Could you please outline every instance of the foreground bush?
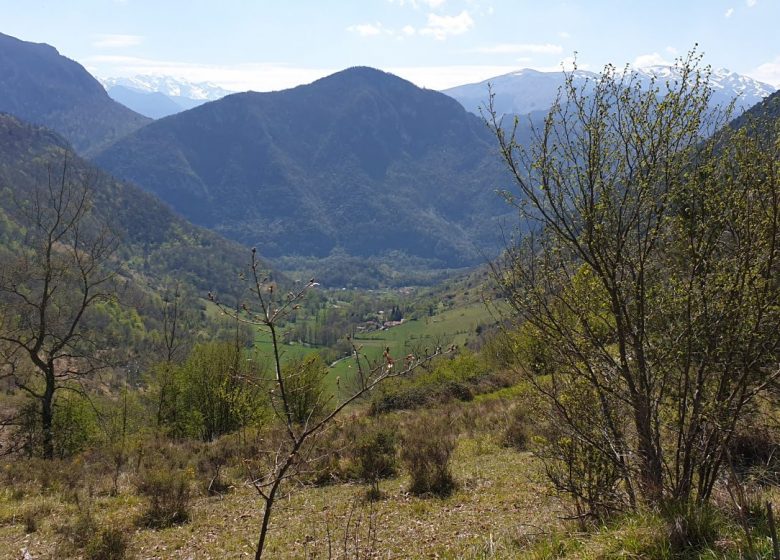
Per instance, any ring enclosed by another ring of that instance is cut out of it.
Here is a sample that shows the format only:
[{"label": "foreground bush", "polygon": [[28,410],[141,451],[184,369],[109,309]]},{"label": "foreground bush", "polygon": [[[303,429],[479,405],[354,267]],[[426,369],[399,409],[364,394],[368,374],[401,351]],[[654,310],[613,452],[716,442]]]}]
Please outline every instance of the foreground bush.
[{"label": "foreground bush", "polygon": [[90,540],[86,547],[84,556],[85,560],[121,560],[125,558],[127,549],[129,545],[129,540],[125,530],[120,527],[104,527]]},{"label": "foreground bush", "polygon": [[381,497],[379,486],[379,480],[395,475],[397,470],[396,447],[396,438],[395,433],[388,429],[378,428],[371,428],[358,439],[354,454],[356,459],[358,474],[360,478],[371,485],[368,495],[372,499]]},{"label": "foreground bush", "polygon": [[410,492],[419,495],[430,494],[438,496],[447,496],[455,489],[456,485],[450,466],[451,457],[456,445],[456,436],[449,418],[431,413],[421,415],[407,425],[402,440],[401,459],[411,477]]},{"label": "foreground bush", "polygon": [[136,481],[136,487],[139,495],[148,498],[148,505],[141,517],[140,521],[142,525],[153,528],[163,528],[187,522],[190,516],[191,484],[193,472],[184,459],[174,447],[163,447],[154,450],[153,454],[141,468]]}]

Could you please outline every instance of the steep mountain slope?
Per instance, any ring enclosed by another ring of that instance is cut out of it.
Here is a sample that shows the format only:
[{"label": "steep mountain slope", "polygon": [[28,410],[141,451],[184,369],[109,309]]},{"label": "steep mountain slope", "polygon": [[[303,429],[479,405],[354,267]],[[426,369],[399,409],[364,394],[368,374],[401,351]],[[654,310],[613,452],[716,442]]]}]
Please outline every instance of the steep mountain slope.
[{"label": "steep mountain slope", "polygon": [[169,76],[138,75],[130,78],[122,77],[111,77],[100,80],[112,98],[139,113],[152,118],[159,118],[193,108],[207,102],[219,99],[234,92],[226,90],[210,82],[203,82],[197,83]]},{"label": "steep mountain slope", "polygon": [[153,192],[191,220],[247,244],[256,245],[265,256],[297,255],[322,257],[337,249],[358,256],[378,255],[395,250],[433,261],[435,265],[458,266],[482,261],[483,251],[492,252],[499,228],[496,221],[510,210],[495,192],[506,178],[492,138],[481,120],[467,113],[451,98],[374,69],[358,67],[346,70],[307,85],[279,92],[236,94],[154,123],[107,148],[94,159],[100,166]]},{"label": "steep mountain slope", "polygon": [[761,102],[752,107],[742,115],[732,122],[733,128],[739,128],[743,126],[752,125],[760,127],[765,127],[778,126],[778,121],[780,121],[780,90],[769,96]]},{"label": "steep mountain slope", "polygon": [[62,137],[45,128],[25,123],[8,114],[0,114],[0,244],[14,242],[19,206],[17,202],[27,199],[35,186],[45,184],[48,165],[52,165],[55,173],[60,171],[65,161],[70,169],[86,172],[94,182],[94,213],[114,230],[121,243],[120,255],[130,274],[143,283],[155,286],[167,278],[177,280],[193,288],[195,292],[204,295],[208,290],[236,293],[244,286],[238,279],[239,271],[244,269],[249,259],[248,250],[234,243],[224,240],[214,233],[194,226],[179,217],[155,197],[130,184],[117,181],[78,157]]},{"label": "steep mountain slope", "polygon": [[111,99],[99,83],[79,64],[59,54],[56,49],[48,45],[27,42],[0,33],[0,111],[13,114],[24,120],[51,128],[65,137],[79,153],[89,153],[143,126],[150,120]]},{"label": "steep mountain slope", "polygon": [[[488,83],[493,88],[495,109],[501,114],[526,114],[535,111],[546,111],[552,106],[559,88],[564,82],[566,75],[562,72],[543,72],[527,69],[499,76],[478,83],[464,85],[444,90],[444,92],[460,102],[468,111],[478,114],[480,109],[485,107],[488,99]],[[776,90],[772,86],[742,75],[723,69],[712,71],[709,82],[713,89],[712,104],[724,105],[736,98],[735,111],[738,115]],[[653,76],[660,87],[666,80],[680,77],[673,66],[652,66],[633,70],[642,84],[648,86]],[[574,82],[577,87],[584,87],[587,82],[592,82],[598,75],[592,72],[577,70],[573,75]]]}]

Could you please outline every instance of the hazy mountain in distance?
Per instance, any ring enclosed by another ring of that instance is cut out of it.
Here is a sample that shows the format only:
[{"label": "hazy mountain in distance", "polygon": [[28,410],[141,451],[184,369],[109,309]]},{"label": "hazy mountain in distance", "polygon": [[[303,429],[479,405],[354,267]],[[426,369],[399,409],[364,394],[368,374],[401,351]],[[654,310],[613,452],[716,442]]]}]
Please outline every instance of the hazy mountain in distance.
[{"label": "hazy mountain in distance", "polygon": [[[485,108],[488,100],[488,83],[492,86],[495,108],[499,114],[525,114],[537,111],[547,111],[552,105],[556,97],[559,87],[563,85],[566,75],[562,72],[545,72],[529,69],[519,71],[491,78],[478,83],[464,85],[444,90],[444,93],[456,99],[469,111],[475,114],[480,114],[480,108]],[[724,69],[712,71],[709,82],[713,89],[712,104],[725,105],[736,97],[735,113],[739,114],[774,92],[776,88],[770,85]],[[672,80],[679,77],[673,66],[652,66],[647,68],[632,69],[642,83],[648,84],[653,76],[659,86],[667,80]],[[573,75],[574,84],[579,88],[596,79],[599,74],[578,69]]]},{"label": "hazy mountain in distance", "polygon": [[149,117],[156,119],[190,109],[207,102],[219,99],[234,92],[227,90],[209,82],[201,82],[197,83],[169,76],[139,75],[130,78],[122,77],[105,78],[100,80],[112,98],[137,112]]},{"label": "hazy mountain in distance", "polygon": [[124,86],[120,85],[116,85],[106,89],[112,99],[145,116],[154,119],[162,118],[182,111],[184,108],[169,97],[162,93],[158,92],[145,92]]},{"label": "hazy mountain in distance", "polygon": [[106,169],[157,194],[185,217],[257,249],[269,257],[293,255],[323,257],[337,250],[356,256],[375,256],[397,251],[445,266],[461,266],[484,261],[485,254],[495,250],[500,229],[497,221],[513,212],[494,190],[508,186],[505,170],[498,158],[495,141],[480,119],[466,112],[456,101],[438,92],[422,89],[405,80],[371,68],[356,67],[289,90],[266,93],[240,93],[155,122],[101,152],[94,160]]},{"label": "hazy mountain in distance", "polygon": [[98,81],[89,74],[80,64],[61,55],[50,45],[23,41],[0,33],[0,111],[15,115],[24,120],[50,128],[63,135],[79,153],[89,153],[147,124],[148,119],[111,99]]}]

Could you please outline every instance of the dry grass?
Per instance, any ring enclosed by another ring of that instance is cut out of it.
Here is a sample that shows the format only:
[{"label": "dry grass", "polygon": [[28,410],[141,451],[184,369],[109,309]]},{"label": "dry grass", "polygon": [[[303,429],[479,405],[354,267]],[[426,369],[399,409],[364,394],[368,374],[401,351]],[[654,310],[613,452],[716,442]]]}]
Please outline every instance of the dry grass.
[{"label": "dry grass", "polygon": [[[266,558],[328,558],[329,543],[333,558],[482,558],[486,551],[511,551],[523,532],[535,532],[542,528],[549,529],[555,516],[555,502],[545,496],[543,485],[537,481],[538,466],[531,454],[514,452],[476,439],[461,438],[452,468],[461,488],[446,499],[412,497],[407,491],[409,479],[404,476],[381,482],[384,500],[369,504],[364,500],[365,486],[350,484],[295,489],[281,501],[272,521],[271,538]],[[214,559],[252,557],[263,504],[249,488],[243,487],[223,498],[204,497],[194,500],[191,523],[162,530],[133,529],[128,557],[147,559]],[[24,525],[15,519],[38,498],[15,501],[8,491],[0,501],[0,559],[18,559],[24,547],[36,558],[57,558],[57,524],[77,514],[77,506],[46,497],[51,513],[42,517],[35,533],[25,534]],[[94,499],[92,510],[99,524],[120,524],[130,527],[143,510],[143,501],[129,493],[115,498],[106,496]]]}]

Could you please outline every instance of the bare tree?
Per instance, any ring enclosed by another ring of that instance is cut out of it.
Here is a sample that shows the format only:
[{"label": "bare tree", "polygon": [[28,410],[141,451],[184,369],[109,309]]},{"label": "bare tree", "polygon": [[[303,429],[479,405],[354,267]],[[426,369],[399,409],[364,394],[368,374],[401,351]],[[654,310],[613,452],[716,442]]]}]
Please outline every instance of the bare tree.
[{"label": "bare tree", "polygon": [[[276,284],[261,272],[261,265],[253,248],[250,276],[255,307],[245,303],[240,306],[241,311],[237,314],[230,307],[220,304],[216,297],[210,294],[210,299],[219,305],[224,313],[244,322],[265,330],[270,334],[272,345],[273,381],[270,393],[273,410],[282,427],[283,435],[270,452],[269,466],[265,472],[252,474],[252,482],[264,504],[263,516],[259,532],[255,558],[260,560],[266,545],[272,512],[283,483],[299,474],[311,460],[312,441],[327,428],[342,411],[386,380],[407,375],[415,369],[428,363],[443,352],[439,349],[429,355],[421,357],[409,355],[398,364],[386,350],[380,363],[372,364],[363,356],[359,347],[353,345],[358,381],[345,395],[330,395],[320,388],[313,402],[307,394],[308,414],[303,414],[295,402],[297,391],[291,391],[294,377],[303,373],[292,370],[282,359],[280,323],[298,308],[307,293],[318,285],[313,279],[301,288],[281,296]],[[297,361],[303,367],[307,367],[306,361]]]},{"label": "bare tree", "polygon": [[42,453],[45,458],[53,458],[53,425],[55,396],[62,388],[75,388],[73,382],[93,373],[99,368],[98,350],[85,331],[85,319],[91,307],[112,297],[112,282],[115,272],[109,265],[116,246],[115,238],[107,227],[93,218],[91,204],[95,178],[93,173],[72,167],[66,159],[61,165],[48,164],[46,176],[39,186],[31,192],[28,200],[19,201],[19,214],[25,234],[11,260],[4,263],[0,275],[0,299],[5,309],[5,324],[0,336],[4,350],[3,359],[7,375],[15,385],[39,403],[42,434]]},{"label": "bare tree", "polygon": [[[778,375],[780,336],[780,269],[780,208],[776,133],[770,141],[726,128],[708,140],[725,123],[730,111],[711,110],[708,70],[699,70],[699,57],[693,53],[677,64],[678,77],[665,83],[652,82],[648,89],[632,71],[619,72],[610,66],[587,87],[578,90],[570,74],[554,106],[528,148],[515,138],[516,126],[507,128],[491,107],[489,122],[518,192],[506,195],[516,204],[526,227],[525,233],[494,266],[494,277],[508,298],[517,319],[521,365],[538,392],[547,399],[557,433],[551,442],[556,460],[600,469],[603,492],[620,492],[630,508],[642,501],[655,505],[665,500],[707,500],[717,479],[731,435],[753,399]],[[589,510],[605,505],[580,487],[585,478],[573,481],[570,468],[559,488],[587,501]]]}]

